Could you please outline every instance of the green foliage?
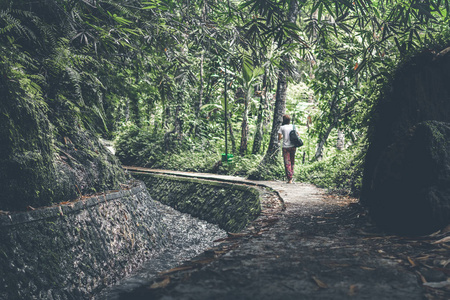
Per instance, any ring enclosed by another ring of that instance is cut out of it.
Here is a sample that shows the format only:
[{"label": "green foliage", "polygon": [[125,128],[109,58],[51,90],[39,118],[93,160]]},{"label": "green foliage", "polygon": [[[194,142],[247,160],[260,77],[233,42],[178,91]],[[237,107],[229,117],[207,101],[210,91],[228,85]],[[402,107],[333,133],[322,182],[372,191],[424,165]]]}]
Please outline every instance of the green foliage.
[{"label": "green foliage", "polygon": [[[117,138],[115,143],[117,150],[116,154],[124,165],[135,165],[147,167],[189,171],[195,171],[204,172],[211,171],[220,158],[218,152],[206,149],[201,144],[195,145],[190,140],[185,140],[180,142],[171,140],[170,141],[164,140],[164,136],[158,135],[140,128],[132,124],[128,124],[127,128],[123,130]],[[207,147],[212,150],[215,147]],[[169,147],[166,146],[169,142]]]},{"label": "green foliage", "polygon": [[177,144],[173,144],[174,147],[166,149],[164,138],[156,136],[152,133],[141,129],[130,123],[117,138],[115,143],[117,148],[116,154],[124,165],[135,165],[159,169],[158,168],[174,170],[200,172],[209,172],[232,175],[247,176],[254,173],[259,172],[258,177],[261,179],[280,179],[284,177],[284,168],[280,158],[277,159],[277,163],[269,168],[264,168],[256,172],[264,155],[258,154],[258,155],[234,156],[232,163],[226,164],[221,164],[221,152],[220,150],[223,146],[223,140],[214,140],[200,139],[196,141],[184,140]]},{"label": "green foliage", "polygon": [[223,171],[221,172],[232,175],[237,175],[246,177],[250,174],[251,170],[255,169],[259,164],[264,155],[260,154],[249,154],[244,156],[238,156],[234,157],[232,163],[222,166]]},{"label": "green foliage", "polygon": [[[18,199],[27,199],[29,204],[37,205],[39,197],[46,199],[42,203],[47,204],[51,201],[53,192],[51,182],[54,178],[55,171],[52,163],[53,151],[51,144],[50,125],[46,115],[47,109],[40,92],[21,68],[11,65],[13,61],[4,61],[0,66],[0,71],[3,75],[0,79],[0,91],[3,97],[0,106],[0,155],[0,185],[3,191],[2,202],[2,209],[18,208]],[[7,80],[14,77],[16,81]],[[27,182],[25,186],[24,179]]]},{"label": "green foliage", "polygon": [[24,210],[28,205],[37,207],[74,199],[82,194],[93,193],[100,190],[115,189],[126,180],[116,158],[112,157],[98,141],[98,137],[88,130],[106,133],[106,116],[103,107],[103,97],[104,87],[97,75],[100,52],[92,42],[96,38],[84,28],[81,42],[74,41],[74,37],[80,37],[74,31],[80,30],[94,14],[85,15],[86,2],[75,3],[71,6],[65,6],[54,1],[35,2],[19,1],[3,1],[0,5],[0,91],[3,97],[0,103],[0,155],[0,183],[3,193],[0,209],[9,210]]},{"label": "green foliage", "polygon": [[151,167],[158,159],[163,150],[161,146],[162,140],[157,138],[149,132],[141,130],[133,124],[127,124],[128,126],[122,129],[122,132],[117,136],[115,144],[116,148],[116,155],[124,165],[137,165],[147,167]]},{"label": "green foliage", "polygon": [[[263,1],[257,0],[235,1],[113,1],[109,0],[89,1],[9,1],[0,3],[0,40],[1,88],[8,101],[2,109],[1,143],[11,152],[21,150],[9,158],[25,174],[34,168],[50,181],[59,178],[70,180],[59,173],[66,164],[73,168],[84,169],[78,160],[94,161],[110,175],[118,170],[113,159],[103,152],[95,153],[101,146],[88,142],[96,133],[109,138],[116,137],[119,157],[123,163],[162,168],[246,175],[262,179],[285,178],[280,154],[272,161],[262,161],[261,154],[250,156],[248,147],[242,147],[242,158],[235,154],[233,165],[219,166],[220,156],[224,151],[224,124],[225,82],[229,117],[228,148],[238,148],[238,143],[254,136],[257,129],[264,128],[261,149],[267,149],[273,107],[272,98],[280,69],[286,72],[293,88],[287,93],[286,112],[294,116],[306,143],[301,152],[305,151],[307,160],[318,159],[325,153],[325,160],[303,166],[296,164],[301,173],[298,179],[316,182],[323,186],[357,193],[360,176],[344,169],[353,163],[359,171],[364,154],[350,150],[338,155],[329,142],[338,129],[346,134],[347,145],[355,147],[365,139],[374,104],[385,80],[401,59],[416,51],[445,40],[449,31],[448,1],[328,1]],[[114,185],[110,177],[100,178],[83,171],[89,180]],[[51,188],[37,184],[36,193],[51,194]],[[70,153],[72,144],[86,152],[82,155]],[[85,184],[85,191],[97,190],[100,186]],[[71,185],[67,193],[73,198],[77,192]],[[299,4],[299,18],[291,14]],[[69,161],[55,161],[59,157],[66,157]]]},{"label": "green foliage", "polygon": [[248,175],[249,179],[258,180],[284,180],[286,177],[285,173],[283,160],[280,154],[279,156],[269,162],[262,160],[254,167],[248,171]]},{"label": "green foliage", "polygon": [[353,147],[346,150],[337,152],[320,161],[312,162],[304,165],[296,164],[294,175],[296,180],[302,182],[309,182],[333,192],[347,195],[358,196],[361,188],[363,166],[364,160],[365,146]]}]

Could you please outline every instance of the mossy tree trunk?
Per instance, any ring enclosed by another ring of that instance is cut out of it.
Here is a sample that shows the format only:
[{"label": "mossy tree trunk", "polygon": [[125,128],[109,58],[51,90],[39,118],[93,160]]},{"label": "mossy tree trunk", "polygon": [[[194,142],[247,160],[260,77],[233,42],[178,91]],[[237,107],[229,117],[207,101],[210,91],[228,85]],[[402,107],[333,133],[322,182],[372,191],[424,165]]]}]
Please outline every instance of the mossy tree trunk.
[{"label": "mossy tree trunk", "polygon": [[257,154],[261,153],[262,148],[261,150],[262,145],[264,128],[264,114],[268,109],[266,93],[266,88],[267,76],[265,72],[263,79],[263,82],[261,91],[259,91],[260,100],[257,119],[256,128],[253,145],[252,150],[252,154]]},{"label": "mossy tree trunk", "polygon": [[[286,105],[286,96],[287,92],[288,82],[287,78],[289,73],[288,63],[290,58],[284,54],[281,59],[281,68],[278,73],[277,84],[276,98],[273,117],[272,127],[268,149],[267,150],[264,159],[265,162],[272,163],[276,156],[279,151],[278,136],[278,132],[282,123],[282,117],[285,113]],[[293,0],[290,4],[287,20],[295,25],[299,11],[298,2]]]},{"label": "mossy tree trunk", "polygon": [[241,95],[243,98],[244,105],[244,109],[242,114],[241,133],[241,137],[240,150],[239,152],[240,156],[245,156],[247,152],[248,144],[248,138],[249,130],[248,119],[249,91],[243,91],[242,89],[242,93]]}]

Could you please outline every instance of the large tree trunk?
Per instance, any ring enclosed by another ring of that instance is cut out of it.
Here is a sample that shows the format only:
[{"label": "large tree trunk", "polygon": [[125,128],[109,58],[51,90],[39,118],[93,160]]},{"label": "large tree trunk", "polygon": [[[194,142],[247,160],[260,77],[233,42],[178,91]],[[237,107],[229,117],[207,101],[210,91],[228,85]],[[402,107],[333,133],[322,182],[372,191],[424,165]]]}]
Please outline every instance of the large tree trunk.
[{"label": "large tree trunk", "polygon": [[176,108],[175,117],[174,132],[178,141],[181,141],[182,137],[183,125],[183,121],[180,116],[181,114],[182,107],[179,103]]},{"label": "large tree trunk", "polygon": [[229,137],[231,141],[232,145],[231,153],[236,153],[236,144],[233,130],[231,124],[231,113],[228,113],[227,118],[227,122],[229,125],[228,127],[230,136]]},{"label": "large tree trunk", "polygon": [[[287,78],[288,74],[288,69],[287,65],[288,57],[283,55],[282,60],[282,67],[279,72],[278,77],[276,96],[276,100],[274,110],[272,128],[269,145],[266,153],[264,159],[266,161],[272,161],[276,156],[279,150],[278,137],[278,132],[280,127],[282,123],[282,117],[285,113],[286,101],[286,95],[288,84]],[[299,11],[298,4],[295,0],[291,2],[291,3],[288,15],[288,21],[295,24]]]},{"label": "large tree trunk", "polygon": [[278,132],[282,123],[282,117],[285,113],[286,99],[287,85],[286,70],[279,70],[276,95],[276,99],[274,109],[273,121],[272,125],[272,129],[270,137],[269,145],[264,159],[270,161],[274,159],[279,150],[278,137]]},{"label": "large tree trunk", "polygon": [[[198,102],[196,108],[196,116],[197,120],[199,119],[200,115],[200,111],[203,104],[204,83],[204,56],[203,51],[200,58],[200,84],[199,91]],[[194,131],[195,134],[197,134],[199,129],[197,125],[193,125],[195,126]]]},{"label": "large tree trunk", "polygon": [[263,116],[265,104],[265,97],[262,92],[260,99],[260,104],[258,112],[256,128],[253,145],[252,150],[252,154],[257,154],[261,152],[261,148],[263,137]]},{"label": "large tree trunk", "polygon": [[249,130],[248,123],[248,110],[249,98],[248,91],[244,91],[244,109],[242,118],[241,131],[241,135],[240,152],[239,150],[240,156],[245,156],[247,152],[248,144],[248,134]]},{"label": "large tree trunk", "polygon": [[264,113],[267,109],[267,102],[266,91],[267,77],[265,73],[264,75],[263,82],[261,91],[260,92],[260,103],[258,112],[256,128],[253,145],[252,150],[252,154],[257,154],[261,152],[262,141],[263,139],[264,117]]},{"label": "large tree trunk", "polygon": [[163,111],[163,117],[162,124],[164,129],[168,127],[169,125],[168,121],[169,122],[171,115],[171,110],[169,105],[167,104],[166,104]]},{"label": "large tree trunk", "polygon": [[[180,144],[182,139],[183,125],[183,121],[181,117],[182,109],[183,97],[183,93],[179,91],[176,98],[176,102],[175,111],[173,119],[173,129],[170,131],[166,132],[165,137],[165,143],[166,151],[173,147],[177,145],[173,142],[177,142],[179,144]],[[167,108],[171,107],[168,104]]]},{"label": "large tree trunk", "polygon": [[162,123],[162,130],[164,133],[164,139],[165,147],[164,151],[167,152],[169,149],[170,145],[169,141],[170,135],[172,132],[173,131],[166,131],[168,127],[169,123],[168,122],[170,118],[171,112],[170,107],[164,99],[163,100],[163,107],[161,125]]},{"label": "large tree trunk", "polygon": [[329,135],[334,127],[334,124],[330,124],[324,133],[320,135],[319,140],[316,151],[315,156],[315,160],[321,160],[322,158],[322,154],[324,146],[329,136]]}]

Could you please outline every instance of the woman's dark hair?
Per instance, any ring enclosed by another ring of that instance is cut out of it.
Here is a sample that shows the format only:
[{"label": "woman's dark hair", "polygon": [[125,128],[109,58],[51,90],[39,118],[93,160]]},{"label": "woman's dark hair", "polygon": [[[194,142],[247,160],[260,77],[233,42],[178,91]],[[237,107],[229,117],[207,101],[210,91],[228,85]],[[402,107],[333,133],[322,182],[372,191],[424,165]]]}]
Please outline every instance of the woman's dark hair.
[{"label": "woman's dark hair", "polygon": [[284,116],[283,114],[283,120],[282,125],[285,125],[290,124],[291,119],[289,115],[285,114]]}]

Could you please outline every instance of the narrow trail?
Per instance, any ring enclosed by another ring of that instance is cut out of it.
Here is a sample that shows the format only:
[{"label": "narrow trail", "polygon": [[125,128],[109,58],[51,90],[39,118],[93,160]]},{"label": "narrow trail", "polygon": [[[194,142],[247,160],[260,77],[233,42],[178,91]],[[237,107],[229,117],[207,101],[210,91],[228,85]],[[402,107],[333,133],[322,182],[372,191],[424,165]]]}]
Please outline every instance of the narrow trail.
[{"label": "narrow trail", "polygon": [[[309,184],[299,183],[289,184],[279,181],[250,181],[239,177],[157,170],[151,172],[167,173],[216,180],[223,180],[243,184],[263,185],[272,188],[284,200],[285,210],[267,210],[245,231],[239,234],[232,234],[217,247],[174,269],[163,272],[149,284],[122,295],[121,299],[325,299],[449,299],[449,290],[445,283],[449,274],[448,263],[439,266],[449,259],[449,246],[435,242],[443,236],[413,238],[394,236],[381,233],[369,221],[365,213],[354,199],[334,197],[326,194],[324,190]],[[438,288],[429,282],[444,285]]]}]

